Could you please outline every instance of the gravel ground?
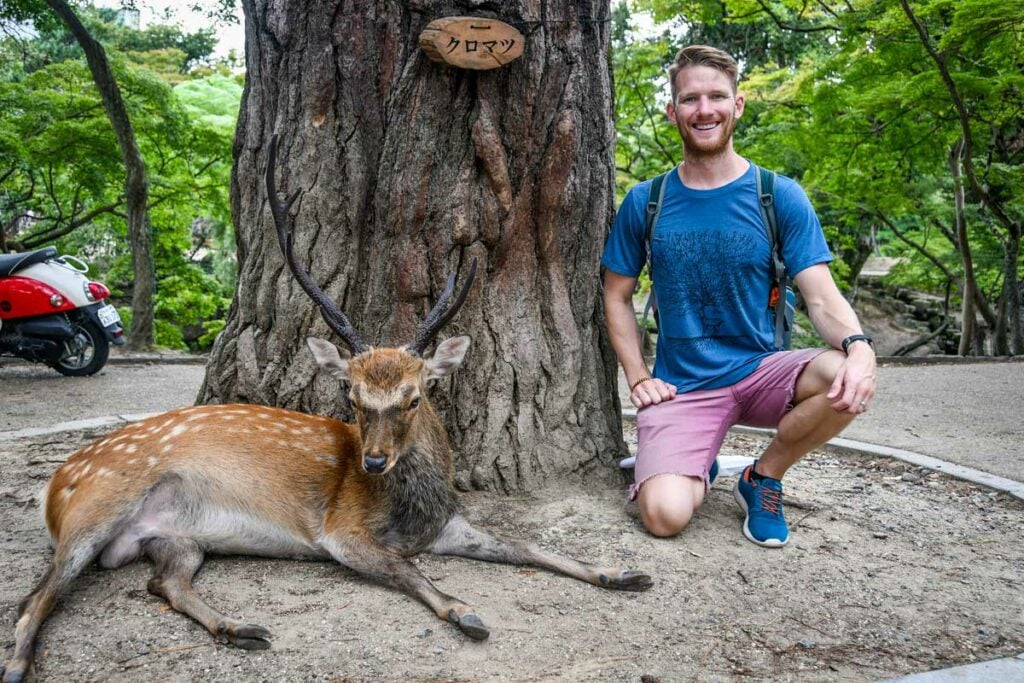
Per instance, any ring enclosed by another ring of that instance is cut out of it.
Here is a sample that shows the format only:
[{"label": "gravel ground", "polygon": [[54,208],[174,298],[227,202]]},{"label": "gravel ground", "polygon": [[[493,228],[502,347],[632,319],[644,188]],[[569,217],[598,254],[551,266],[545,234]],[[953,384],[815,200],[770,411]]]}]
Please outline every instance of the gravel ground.
[{"label": "gravel ground", "polygon": [[[213,643],[202,628],[145,591],[150,569],[144,561],[110,572],[93,567],[77,580],[43,630],[36,660],[40,681],[322,680],[327,681],[865,681],[1017,654],[1024,650],[1022,504],[1010,497],[891,461],[816,453],[787,476],[788,512],[794,538],[785,550],[761,550],[741,537],[742,516],[731,495],[732,479],[722,478],[692,525],[679,539],[658,540],[642,532],[634,506],[623,503],[622,489],[596,477],[525,498],[497,498],[481,494],[463,496],[470,519],[506,535],[533,538],[549,549],[608,564],[620,564],[651,573],[656,585],[646,594],[609,592],[542,571],[424,555],[417,564],[441,589],[474,604],[493,633],[486,643],[471,642],[412,599],[328,563],[222,558],[210,560],[197,578],[197,590],[225,613],[268,627],[274,633],[274,649],[256,654]],[[50,437],[0,442],[0,552],[0,622],[10,625],[0,636],[1,657],[10,654],[17,604],[39,579],[51,554],[33,495],[71,451],[101,434],[73,432]],[[723,453],[753,455],[764,446],[758,437],[731,436]]]}]

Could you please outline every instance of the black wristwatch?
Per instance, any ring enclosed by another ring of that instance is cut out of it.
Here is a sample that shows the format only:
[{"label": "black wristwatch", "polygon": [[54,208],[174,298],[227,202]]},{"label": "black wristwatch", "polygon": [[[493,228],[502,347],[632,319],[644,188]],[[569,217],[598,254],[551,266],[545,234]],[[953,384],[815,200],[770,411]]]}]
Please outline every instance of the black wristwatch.
[{"label": "black wristwatch", "polygon": [[848,347],[853,343],[859,341],[864,341],[874,350],[874,346],[873,339],[865,334],[855,334],[847,337],[842,341],[841,346],[844,353],[848,353]]}]

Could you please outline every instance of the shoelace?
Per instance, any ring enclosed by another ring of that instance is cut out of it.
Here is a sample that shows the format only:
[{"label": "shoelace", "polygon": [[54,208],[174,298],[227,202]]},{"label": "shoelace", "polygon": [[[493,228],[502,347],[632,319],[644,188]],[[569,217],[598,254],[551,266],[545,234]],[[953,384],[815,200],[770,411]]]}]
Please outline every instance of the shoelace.
[{"label": "shoelace", "polygon": [[760,492],[761,508],[774,514],[778,514],[782,501],[783,492],[768,488],[761,485],[757,487]]}]

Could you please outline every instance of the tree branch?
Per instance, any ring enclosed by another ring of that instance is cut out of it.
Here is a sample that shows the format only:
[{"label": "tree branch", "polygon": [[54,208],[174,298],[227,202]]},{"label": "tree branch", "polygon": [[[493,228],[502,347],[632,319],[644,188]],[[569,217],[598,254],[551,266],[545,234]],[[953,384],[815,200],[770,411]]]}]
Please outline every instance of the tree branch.
[{"label": "tree branch", "polygon": [[757,3],[762,9],[772,20],[778,28],[789,31],[801,33],[808,33],[826,31],[839,32],[840,28],[832,25],[828,25],[804,27],[789,25],[785,23],[777,14],[773,12],[767,3],[762,0],[757,0]]},{"label": "tree branch", "polygon": [[937,51],[931,40],[926,28],[910,7],[907,0],[899,0],[903,10],[916,30],[925,49],[936,64],[942,79],[948,90],[959,119],[963,135],[964,146],[962,158],[963,169],[972,189],[1006,229],[1013,235],[1020,235],[1021,225],[1008,216],[999,202],[995,201],[977,177],[973,162],[974,143],[970,125],[970,118],[964,102],[949,71],[945,56]]}]

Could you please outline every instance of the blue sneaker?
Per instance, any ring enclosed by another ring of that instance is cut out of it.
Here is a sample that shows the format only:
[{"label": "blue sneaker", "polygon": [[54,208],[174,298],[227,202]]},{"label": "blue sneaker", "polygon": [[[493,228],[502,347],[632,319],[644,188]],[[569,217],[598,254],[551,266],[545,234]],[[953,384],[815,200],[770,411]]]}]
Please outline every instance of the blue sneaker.
[{"label": "blue sneaker", "polygon": [[766,477],[757,481],[751,477],[753,465],[747,467],[737,481],[734,490],[734,497],[746,514],[743,530],[747,539],[763,547],[782,547],[788,542],[789,534],[783,511],[783,493],[781,481]]},{"label": "blue sneaker", "polygon": [[713,487],[719,475],[719,466],[718,462],[716,458],[711,465],[708,475],[708,488]]}]

